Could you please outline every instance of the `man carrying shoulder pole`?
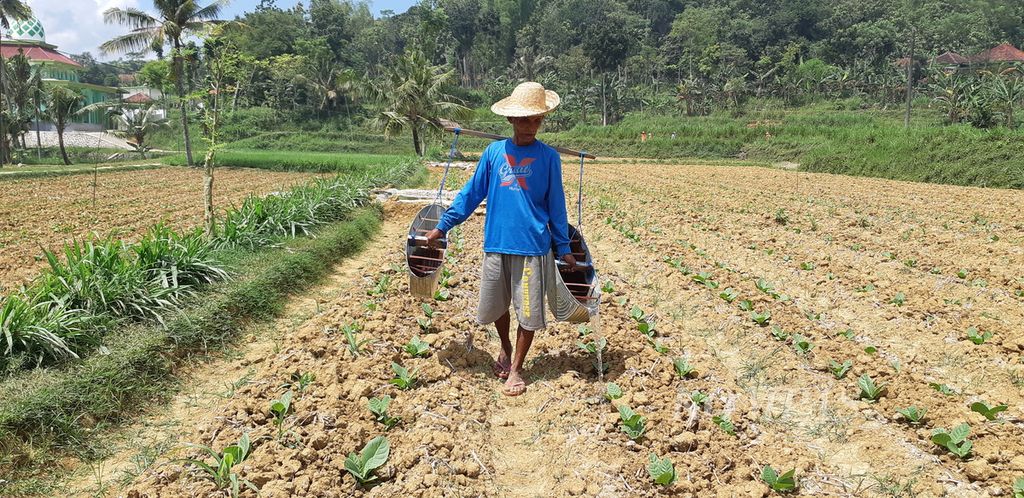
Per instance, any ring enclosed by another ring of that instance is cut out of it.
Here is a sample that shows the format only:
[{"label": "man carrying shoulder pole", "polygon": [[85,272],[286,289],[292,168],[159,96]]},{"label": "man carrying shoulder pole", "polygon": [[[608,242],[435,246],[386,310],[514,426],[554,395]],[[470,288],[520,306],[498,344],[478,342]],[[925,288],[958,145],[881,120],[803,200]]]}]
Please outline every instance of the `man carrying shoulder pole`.
[{"label": "man carrying shoulder pole", "polygon": [[[507,118],[514,128],[513,138],[494,142],[485,149],[473,175],[441,218],[436,228],[426,235],[429,244],[433,244],[452,228],[466,220],[486,197],[488,204],[484,228],[484,252],[477,319],[481,324],[495,323],[502,348],[493,367],[496,375],[506,380],[503,393],[514,397],[527,391],[523,375],[523,364],[536,332],[546,327],[545,315],[547,294],[554,282],[556,269],[553,256],[560,257],[570,271],[576,269],[576,261],[569,248],[568,225],[559,153],[535,138],[546,114],[559,105],[559,95],[534,82],[525,82],[516,87],[512,95],[492,105],[491,111]],[[510,338],[510,303],[516,311],[518,327],[515,349]]]}]

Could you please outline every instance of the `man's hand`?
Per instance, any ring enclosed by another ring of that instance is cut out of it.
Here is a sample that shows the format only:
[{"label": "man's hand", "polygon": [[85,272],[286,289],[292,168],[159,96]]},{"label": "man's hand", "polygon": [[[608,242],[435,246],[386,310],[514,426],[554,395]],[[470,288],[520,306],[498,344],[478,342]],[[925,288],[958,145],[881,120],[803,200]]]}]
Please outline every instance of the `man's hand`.
[{"label": "man's hand", "polygon": [[563,255],[561,259],[566,265],[566,267],[563,267],[562,271],[567,271],[569,272],[578,270],[577,266],[577,262],[575,258],[571,253],[566,253],[568,254]]},{"label": "man's hand", "polygon": [[439,240],[444,238],[445,236],[444,232],[440,231],[441,230],[435,228],[430,231],[426,234],[426,242],[429,247],[437,248],[441,246],[440,245]]}]

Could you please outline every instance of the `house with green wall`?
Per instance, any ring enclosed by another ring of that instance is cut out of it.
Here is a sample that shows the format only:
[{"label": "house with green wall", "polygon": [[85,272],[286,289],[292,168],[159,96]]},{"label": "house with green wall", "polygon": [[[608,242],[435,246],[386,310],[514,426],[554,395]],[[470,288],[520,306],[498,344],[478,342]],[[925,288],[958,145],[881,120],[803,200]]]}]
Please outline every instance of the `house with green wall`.
[{"label": "house with green wall", "polygon": [[[84,83],[79,80],[79,74],[82,69],[81,64],[58,51],[56,46],[46,43],[44,28],[38,19],[33,18],[11,23],[10,28],[4,31],[0,44],[0,56],[7,59],[21,53],[28,57],[31,65],[39,69],[45,85],[62,85],[73,89],[85,96],[85,105],[119,99],[121,91],[116,88],[99,85]],[[110,129],[113,125],[103,110],[96,110],[75,117],[69,128],[76,130],[95,131]],[[40,128],[46,129],[49,124],[43,123]]]}]

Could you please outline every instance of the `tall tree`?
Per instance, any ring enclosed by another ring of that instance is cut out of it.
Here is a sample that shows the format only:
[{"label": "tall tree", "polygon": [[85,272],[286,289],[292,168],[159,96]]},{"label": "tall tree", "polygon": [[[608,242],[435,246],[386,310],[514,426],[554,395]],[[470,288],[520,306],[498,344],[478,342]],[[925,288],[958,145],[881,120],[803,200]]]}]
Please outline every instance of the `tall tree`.
[{"label": "tall tree", "polygon": [[67,126],[73,117],[81,108],[84,100],[84,96],[78,92],[61,85],[55,85],[51,89],[46,111],[48,116],[55,126],[58,136],[59,148],[65,165],[70,165],[71,161],[68,157],[66,150],[63,136]]},{"label": "tall tree", "polygon": [[388,136],[401,131],[407,127],[411,129],[415,151],[421,157],[425,152],[422,134],[428,126],[439,118],[460,118],[470,110],[458,103],[454,97],[445,93],[445,87],[453,82],[456,70],[447,67],[430,65],[423,53],[417,50],[409,50],[387,67],[382,69],[382,77],[371,84],[370,93],[380,108],[379,114],[372,120],[372,124]]},{"label": "tall tree", "polygon": [[911,116],[911,107],[913,95],[914,65],[915,67],[915,44],[917,33],[917,19],[920,9],[922,0],[906,0],[907,17],[909,28],[909,52],[906,61],[906,94],[904,124],[905,127],[909,127]]},{"label": "tall tree", "polygon": [[128,34],[119,36],[102,44],[100,48],[104,53],[121,52],[139,52],[151,50],[168,45],[172,48],[172,70],[175,76],[176,91],[180,100],[181,119],[188,165],[192,166],[193,162],[187,115],[187,101],[184,88],[185,73],[184,68],[184,40],[187,36],[199,34],[209,25],[222,22],[218,18],[229,0],[216,0],[208,6],[201,6],[194,0],[153,0],[157,12],[155,16],[136,8],[110,8],[104,12],[104,21],[109,24],[115,23],[128,26],[132,31]]},{"label": "tall tree", "polygon": [[[2,31],[10,28],[10,21],[16,21],[31,18],[32,12],[26,1],[20,0],[0,0],[0,41],[2,41]],[[4,122],[3,112],[6,108],[3,97],[4,91],[4,77],[2,68],[2,64],[0,64],[0,166],[1,168],[8,157],[7,128]],[[2,55],[0,55],[0,63],[2,62]]]}]

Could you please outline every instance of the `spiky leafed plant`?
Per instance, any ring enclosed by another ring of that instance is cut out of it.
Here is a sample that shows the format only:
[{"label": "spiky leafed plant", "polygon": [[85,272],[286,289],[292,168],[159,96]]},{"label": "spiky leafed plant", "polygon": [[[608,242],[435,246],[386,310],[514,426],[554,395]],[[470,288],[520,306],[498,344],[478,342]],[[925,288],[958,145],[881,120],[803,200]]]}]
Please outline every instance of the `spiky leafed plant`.
[{"label": "spiky leafed plant", "polygon": [[415,150],[418,155],[424,155],[424,146],[422,134],[426,127],[438,118],[461,118],[469,112],[468,108],[456,102],[456,98],[443,92],[445,87],[454,81],[456,73],[453,68],[431,65],[424,54],[417,50],[408,50],[401,56],[396,58],[389,66],[382,68],[380,78],[369,83],[368,92],[379,106],[380,112],[370,123],[388,136],[402,131],[407,127],[411,129]]},{"label": "spiky leafed plant", "polygon": [[84,96],[76,91],[63,86],[54,86],[50,91],[46,112],[53,123],[58,134],[58,139],[60,151],[65,165],[70,165],[71,163],[66,152],[63,135],[68,124],[72,118],[82,106],[84,100]]},{"label": "spiky leafed plant", "polygon": [[129,139],[129,143],[141,154],[142,158],[146,158],[145,152],[149,149],[145,144],[146,136],[159,129],[168,128],[170,124],[168,118],[159,115],[155,104],[145,108],[136,108],[126,109],[114,116],[123,131],[119,133]]},{"label": "spiky leafed plant", "polygon": [[176,92],[180,100],[181,119],[188,166],[192,166],[193,162],[187,115],[187,106],[184,97],[184,66],[183,41],[187,36],[200,33],[210,24],[222,22],[217,19],[229,0],[216,0],[208,6],[201,6],[194,0],[152,0],[157,13],[153,15],[136,8],[110,8],[104,12],[104,21],[109,24],[116,23],[131,27],[131,33],[113,38],[99,46],[103,53],[124,53],[157,50],[168,44],[172,49],[172,71],[174,75]]},{"label": "spiky leafed plant", "polygon": [[[10,28],[10,21],[14,21],[27,19],[32,16],[32,12],[26,1],[21,0],[0,0],[0,29],[6,30]],[[3,95],[7,93],[4,84],[4,72],[0,64],[0,134],[0,166],[1,168],[7,157],[7,136],[3,113],[6,108],[4,102]],[[2,34],[0,34],[0,40],[2,40]],[[0,56],[0,61],[2,61],[2,56]]]}]

